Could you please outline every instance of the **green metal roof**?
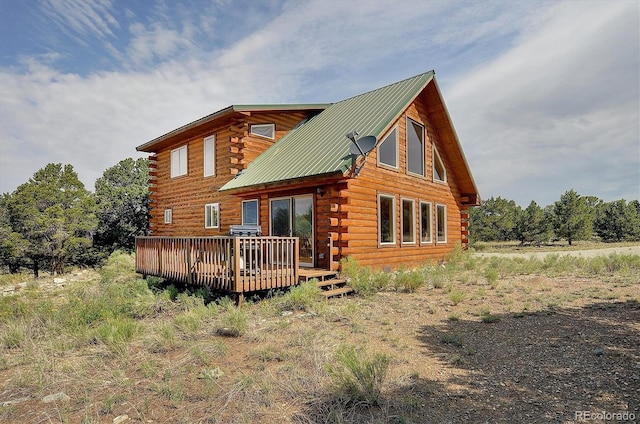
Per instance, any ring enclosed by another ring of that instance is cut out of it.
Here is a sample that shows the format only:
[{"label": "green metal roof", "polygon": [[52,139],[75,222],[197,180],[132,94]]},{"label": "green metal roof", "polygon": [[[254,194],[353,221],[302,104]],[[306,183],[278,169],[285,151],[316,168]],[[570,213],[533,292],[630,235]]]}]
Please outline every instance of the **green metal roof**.
[{"label": "green metal roof", "polygon": [[434,75],[433,70],[408,79],[332,104],[305,124],[291,131],[249,164],[245,170],[222,187],[220,191],[237,189],[318,175],[340,172],[344,174],[353,164],[353,157],[349,152],[351,142],[346,136],[350,131],[357,130],[361,137],[371,135],[379,138],[400,115],[413,99],[425,88]]}]

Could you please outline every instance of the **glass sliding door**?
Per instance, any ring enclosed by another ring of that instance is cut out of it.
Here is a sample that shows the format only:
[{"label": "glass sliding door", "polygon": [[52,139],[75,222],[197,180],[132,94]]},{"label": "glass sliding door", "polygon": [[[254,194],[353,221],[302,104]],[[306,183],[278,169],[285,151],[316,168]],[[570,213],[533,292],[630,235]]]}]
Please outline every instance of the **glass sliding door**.
[{"label": "glass sliding door", "polygon": [[313,200],[313,195],[304,195],[270,200],[270,226],[272,236],[293,236],[299,238],[299,253],[300,265],[312,267],[314,264],[314,241]]}]

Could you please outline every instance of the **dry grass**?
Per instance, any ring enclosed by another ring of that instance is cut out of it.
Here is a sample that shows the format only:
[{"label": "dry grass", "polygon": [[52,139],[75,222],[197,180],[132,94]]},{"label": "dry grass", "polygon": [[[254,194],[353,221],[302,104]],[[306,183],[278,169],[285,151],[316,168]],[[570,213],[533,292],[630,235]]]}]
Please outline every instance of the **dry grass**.
[{"label": "dry grass", "polygon": [[[64,422],[73,423],[103,423],[126,413],[132,422],[215,423],[411,423],[523,421],[572,421],[574,410],[611,411],[637,410],[637,364],[640,360],[640,257],[628,257],[577,263],[558,259],[537,262],[503,259],[480,259],[460,254],[445,267],[427,266],[422,270],[425,281],[412,292],[373,276],[367,294],[327,302],[316,300],[315,293],[294,291],[294,298],[278,297],[247,304],[238,312],[225,301],[205,305],[201,298],[180,293],[173,302],[168,293],[150,291],[139,278],[127,273],[127,258],[119,257],[94,280],[74,283],[53,293],[34,288],[0,299],[0,412],[0,423]],[[385,377],[373,391],[375,397],[345,396],[351,390],[334,377],[347,345],[363,353],[353,370],[385,357]],[[42,397],[61,391],[71,399],[43,404]],[[237,337],[220,336],[218,329],[238,327]],[[602,357],[592,353],[602,347]]]}]

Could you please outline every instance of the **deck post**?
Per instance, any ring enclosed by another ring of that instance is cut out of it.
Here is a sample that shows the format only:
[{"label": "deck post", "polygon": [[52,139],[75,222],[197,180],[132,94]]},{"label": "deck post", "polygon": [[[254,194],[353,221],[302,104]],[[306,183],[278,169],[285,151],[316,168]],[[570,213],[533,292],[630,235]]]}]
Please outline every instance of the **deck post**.
[{"label": "deck post", "polygon": [[187,284],[192,285],[193,280],[192,276],[191,251],[192,239],[187,237],[186,241],[187,271]]},{"label": "deck post", "polygon": [[244,292],[244,288],[241,285],[241,276],[240,245],[240,237],[233,237],[233,258],[234,264],[233,273],[234,287],[234,291],[241,294]]}]

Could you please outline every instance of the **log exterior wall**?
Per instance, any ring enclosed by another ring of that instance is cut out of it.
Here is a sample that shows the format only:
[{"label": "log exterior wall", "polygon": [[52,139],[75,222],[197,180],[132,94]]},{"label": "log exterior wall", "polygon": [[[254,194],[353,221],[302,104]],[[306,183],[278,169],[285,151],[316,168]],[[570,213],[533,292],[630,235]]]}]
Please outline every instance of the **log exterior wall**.
[{"label": "log exterior wall", "polygon": [[[230,225],[241,224],[241,205],[243,199],[236,196],[218,192],[219,188],[231,179],[249,163],[306,117],[305,112],[288,112],[286,113],[254,113],[250,115],[225,119],[223,122],[216,122],[214,126],[203,126],[196,134],[190,133],[188,138],[174,142],[171,146],[158,151],[152,158],[152,170],[150,174],[151,197],[152,203],[150,227],[153,236],[219,236],[227,234]],[[171,179],[171,151],[187,145],[188,174]],[[204,138],[215,135],[215,176],[204,177]],[[220,225],[218,229],[205,229],[205,204],[220,203]],[[274,123],[276,131],[275,140],[250,134],[250,124]],[[164,224],[164,212],[167,208],[172,210],[172,223]]]}]

